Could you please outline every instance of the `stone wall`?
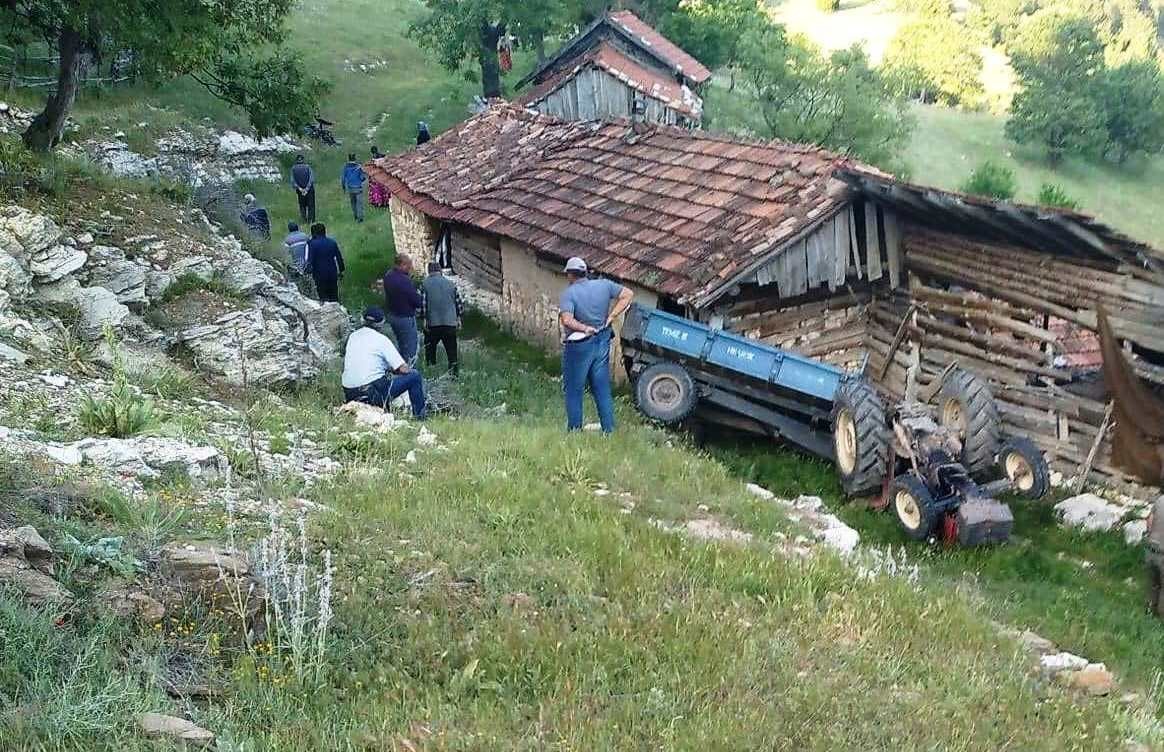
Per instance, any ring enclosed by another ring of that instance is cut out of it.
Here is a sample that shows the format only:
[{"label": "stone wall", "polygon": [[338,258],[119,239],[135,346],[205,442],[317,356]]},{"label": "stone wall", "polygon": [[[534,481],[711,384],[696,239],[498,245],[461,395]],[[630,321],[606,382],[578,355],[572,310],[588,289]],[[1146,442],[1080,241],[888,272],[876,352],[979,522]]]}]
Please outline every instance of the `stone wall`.
[{"label": "stone wall", "polygon": [[418,210],[401,201],[397,196],[391,196],[389,204],[393,235],[397,254],[407,254],[412,258],[416,268],[422,271],[431,259],[438,237],[437,223]]},{"label": "stone wall", "polygon": [[[567,278],[556,262],[539,261],[533,250],[512,241],[502,239],[501,245],[503,280],[499,320],[522,338],[541,344],[551,351],[559,351],[561,347],[558,319],[559,314],[558,301],[561,291],[567,286]],[[611,356],[614,380],[620,383],[626,381],[618,335],[616,336]],[[627,285],[634,293],[634,301],[652,307],[657,306],[658,299],[655,293],[633,285]],[[616,335],[621,330],[622,320],[616,324]]]}]

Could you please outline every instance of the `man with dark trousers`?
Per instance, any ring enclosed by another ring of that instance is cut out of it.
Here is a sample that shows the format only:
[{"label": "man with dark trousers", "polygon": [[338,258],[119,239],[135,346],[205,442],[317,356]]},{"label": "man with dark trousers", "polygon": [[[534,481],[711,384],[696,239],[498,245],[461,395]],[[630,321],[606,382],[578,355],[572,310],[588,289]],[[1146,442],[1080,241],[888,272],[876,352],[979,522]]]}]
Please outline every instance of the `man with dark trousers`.
[{"label": "man with dark trousers", "polygon": [[345,400],[362,402],[386,409],[397,396],[407,391],[414,418],[423,419],[426,415],[426,404],[421,374],[410,368],[387,337],[380,333],[385,319],[384,311],[371,306],[363,313],[363,326],[349,336],[346,346],[342,379]]},{"label": "man with dark trousers", "polygon": [[424,319],[425,343],[425,361],[428,366],[435,366],[437,345],[443,345],[448,363],[449,371],[456,377],[459,373],[457,338],[457,332],[463,313],[463,303],[454,283],[443,275],[440,262],[429,262],[427,276],[421,286],[421,300],[420,317]]},{"label": "man with dark trousers", "polygon": [[315,176],[311,167],[307,164],[303,155],[299,153],[291,170],[291,184],[296,193],[301,219],[306,222],[315,222]]},{"label": "man with dark trousers", "polygon": [[321,223],[316,223],[311,226],[311,239],[308,244],[305,266],[312,276],[321,302],[339,302],[338,285],[343,276],[345,269],[344,259],[335,240],[327,236],[325,226]]},{"label": "man with dark trousers", "polygon": [[411,277],[413,263],[410,257],[404,254],[396,256],[394,267],[383,276],[383,285],[389,324],[395,337],[400,354],[410,363],[414,362],[418,351],[418,333],[416,315],[422,304],[421,298]]}]

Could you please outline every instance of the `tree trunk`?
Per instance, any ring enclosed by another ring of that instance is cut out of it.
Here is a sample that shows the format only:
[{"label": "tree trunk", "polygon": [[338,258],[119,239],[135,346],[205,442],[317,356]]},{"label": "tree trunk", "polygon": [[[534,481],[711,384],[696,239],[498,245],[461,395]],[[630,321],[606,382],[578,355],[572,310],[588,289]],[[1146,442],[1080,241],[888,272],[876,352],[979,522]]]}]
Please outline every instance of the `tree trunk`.
[{"label": "tree trunk", "polygon": [[546,62],[546,53],[544,33],[542,32],[538,32],[535,38],[534,45],[536,57],[537,65],[540,66]]},{"label": "tree trunk", "polygon": [[498,43],[504,31],[504,24],[495,24],[483,22],[479,31],[479,45],[478,54],[482,77],[483,96],[487,99],[498,98],[502,96],[500,73],[500,68],[497,49]]},{"label": "tree trunk", "polygon": [[61,29],[58,39],[59,69],[56,90],[48,99],[44,108],[36,117],[23,135],[23,141],[31,151],[47,152],[57,145],[60,140],[68,115],[73,105],[80,82],[81,70],[85,48],[83,37],[77,30],[66,27]]}]

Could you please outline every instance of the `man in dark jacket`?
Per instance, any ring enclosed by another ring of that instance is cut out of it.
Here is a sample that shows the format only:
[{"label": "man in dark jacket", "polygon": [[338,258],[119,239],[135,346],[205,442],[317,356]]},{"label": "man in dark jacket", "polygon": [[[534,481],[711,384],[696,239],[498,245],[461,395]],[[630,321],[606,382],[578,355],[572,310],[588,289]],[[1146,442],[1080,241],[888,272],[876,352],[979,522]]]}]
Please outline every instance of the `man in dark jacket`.
[{"label": "man in dark jacket", "polygon": [[416,314],[422,302],[410,275],[413,268],[412,260],[409,256],[402,254],[396,257],[395,266],[383,276],[383,284],[389,323],[396,338],[399,351],[406,361],[413,362],[418,352],[418,333],[416,319]]},{"label": "man in dark jacket", "polygon": [[457,331],[463,315],[463,303],[454,283],[444,276],[439,262],[431,262],[428,266],[428,275],[421,286],[421,303],[420,316],[425,320],[425,363],[430,366],[435,366],[437,344],[443,344],[450,372],[455,376],[459,374],[457,340]]},{"label": "man in dark jacket", "polygon": [[312,239],[308,242],[306,265],[312,276],[321,302],[339,302],[338,284],[345,271],[345,263],[337,243],[334,239],[326,236],[325,226],[321,223],[311,225]]},{"label": "man in dark jacket", "polygon": [[303,155],[299,153],[291,170],[291,184],[296,193],[301,219],[308,222],[315,222],[315,177],[312,168],[307,164]]},{"label": "man in dark jacket", "polygon": [[341,186],[344,192],[348,195],[354,218],[358,222],[364,222],[364,211],[363,200],[366,175],[362,167],[356,160],[356,154],[350,153],[347,162],[344,167],[341,178]]}]

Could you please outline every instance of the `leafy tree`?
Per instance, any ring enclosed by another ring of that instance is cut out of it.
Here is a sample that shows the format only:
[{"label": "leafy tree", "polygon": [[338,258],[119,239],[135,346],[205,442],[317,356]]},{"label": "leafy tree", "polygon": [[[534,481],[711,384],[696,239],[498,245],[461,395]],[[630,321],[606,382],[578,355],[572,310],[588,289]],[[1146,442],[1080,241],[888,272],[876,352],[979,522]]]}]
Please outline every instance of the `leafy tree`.
[{"label": "leafy tree", "polygon": [[1079,206],[1078,202],[1069,196],[1062,187],[1056,184],[1044,183],[1041,187],[1037,197],[1037,203],[1042,206],[1072,210],[1073,211],[1078,210]]},{"label": "leafy tree", "polygon": [[967,181],[963,183],[960,189],[963,193],[991,198],[999,200],[1012,200],[1017,191],[1016,177],[1012,169],[987,160],[973,171]]},{"label": "leafy tree", "polygon": [[982,31],[990,43],[996,45],[1009,43],[1025,17],[1039,9],[1039,0],[977,0],[970,10],[967,16],[968,25]]},{"label": "leafy tree", "polygon": [[681,0],[677,7],[658,23],[658,30],[710,69],[732,68],[731,89],[735,84],[735,66],[739,57],[743,38],[750,30],[762,28],[770,22],[761,5],[755,0]]},{"label": "leafy tree", "polygon": [[840,0],[816,0],[816,5],[817,9],[823,12],[829,13],[837,11],[840,5]]},{"label": "leafy tree", "polygon": [[891,41],[887,49],[883,65],[887,74],[903,95],[926,102],[938,102],[948,105],[976,106],[981,101],[984,91],[981,80],[982,60],[975,41],[965,28],[948,15],[930,15],[905,25]]},{"label": "leafy tree", "polygon": [[1039,145],[1045,149],[1052,165],[1057,165],[1066,154],[1084,154],[1100,150],[1105,142],[1104,117],[1095,95],[1103,72],[1103,49],[1095,29],[1086,18],[1061,14],[1054,11],[1040,11],[1024,23],[1013,49],[1012,62],[1022,87],[1013,100],[1010,118],[1006,125],[1007,135],[1018,143]]},{"label": "leafy tree", "polygon": [[897,0],[896,5],[898,10],[909,13],[915,13],[925,17],[950,17],[953,11],[951,0]]},{"label": "leafy tree", "polygon": [[895,160],[898,148],[908,135],[912,126],[905,99],[894,94],[887,82],[869,63],[868,58],[860,47],[837,51],[827,58],[803,40],[789,38],[781,26],[770,24],[746,35],[740,66],[756,99],[770,135],[791,141],[811,143],[859,156],[873,163],[888,164]]},{"label": "leafy tree", "polygon": [[1135,153],[1154,153],[1164,147],[1164,86],[1159,65],[1155,60],[1129,61],[1117,67],[1106,69],[1102,75],[1100,94],[1100,107],[1104,117],[1107,140],[1106,152],[1122,165]]},{"label": "leafy tree", "polygon": [[411,27],[410,32],[423,47],[435,53],[443,66],[452,71],[458,70],[466,59],[474,59],[479,67],[483,93],[486,98],[501,97],[502,91],[497,47],[502,37],[508,33],[535,47],[541,44],[546,36],[563,27],[567,21],[568,13],[563,3],[557,0],[423,0],[430,13]]},{"label": "leafy tree", "polygon": [[188,73],[217,96],[245,110],[259,133],[296,129],[316,113],[316,103],[325,85],[305,73],[299,57],[280,47],[286,36],[285,22],[294,0],[168,0],[164,4],[151,0],[0,0],[0,25],[8,29],[8,38],[23,41],[48,40],[59,58],[56,87],[23,137],[31,150],[47,151],[57,144],[76,95],[87,59],[122,50],[133,50],[138,73],[155,84]]}]

